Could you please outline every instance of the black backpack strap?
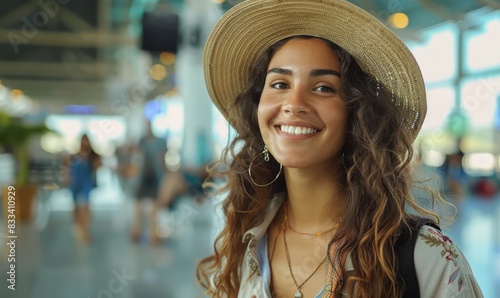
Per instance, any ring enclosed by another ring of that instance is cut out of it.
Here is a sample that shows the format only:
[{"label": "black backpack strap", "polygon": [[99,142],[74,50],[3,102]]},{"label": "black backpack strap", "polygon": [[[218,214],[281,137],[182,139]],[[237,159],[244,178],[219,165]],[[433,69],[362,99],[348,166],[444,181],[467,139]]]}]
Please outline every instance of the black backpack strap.
[{"label": "black backpack strap", "polygon": [[410,230],[405,227],[403,228],[394,248],[396,256],[397,272],[400,279],[401,285],[403,287],[402,298],[420,298],[419,285],[415,267],[414,256],[415,245],[420,229],[424,225],[428,225],[440,230],[441,230],[431,219],[416,217],[414,217],[409,220]]}]

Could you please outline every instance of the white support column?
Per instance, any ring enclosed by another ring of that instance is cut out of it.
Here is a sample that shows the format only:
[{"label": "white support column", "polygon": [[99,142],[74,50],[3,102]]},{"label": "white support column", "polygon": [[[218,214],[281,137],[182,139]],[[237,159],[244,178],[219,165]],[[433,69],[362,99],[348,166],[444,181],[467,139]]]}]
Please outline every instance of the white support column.
[{"label": "white support column", "polygon": [[204,78],[202,62],[202,55],[205,39],[214,24],[211,14],[218,13],[218,8],[210,1],[187,1],[184,10],[181,15],[181,25],[182,39],[183,43],[178,54],[176,62],[176,68],[178,72],[180,96],[184,99],[184,138],[182,155],[183,159],[183,166],[199,166],[213,158],[212,129],[212,104],[207,92]]}]

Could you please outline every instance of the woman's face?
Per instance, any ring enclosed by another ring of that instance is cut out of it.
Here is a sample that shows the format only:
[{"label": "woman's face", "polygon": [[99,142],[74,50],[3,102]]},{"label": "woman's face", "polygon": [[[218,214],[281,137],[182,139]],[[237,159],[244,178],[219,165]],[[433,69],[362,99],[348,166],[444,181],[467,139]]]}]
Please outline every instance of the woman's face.
[{"label": "woman's face", "polygon": [[339,94],[341,65],[338,58],[330,47],[320,39],[293,38],[277,50],[270,62],[267,72],[265,83],[258,108],[258,121],[263,140],[277,161],[290,168],[306,168],[320,165],[331,166],[338,164],[344,142],[348,119],[347,109]]}]

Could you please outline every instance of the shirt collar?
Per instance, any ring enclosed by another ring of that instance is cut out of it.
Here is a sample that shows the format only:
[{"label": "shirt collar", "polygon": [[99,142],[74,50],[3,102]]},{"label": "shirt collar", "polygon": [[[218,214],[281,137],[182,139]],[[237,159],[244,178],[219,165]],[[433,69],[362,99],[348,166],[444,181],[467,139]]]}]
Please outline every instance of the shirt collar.
[{"label": "shirt collar", "polygon": [[266,210],[265,216],[263,221],[257,226],[247,230],[243,236],[242,241],[243,243],[247,243],[252,238],[260,239],[264,234],[280,208],[283,202],[285,197],[284,193],[279,193],[274,196],[271,201]]}]

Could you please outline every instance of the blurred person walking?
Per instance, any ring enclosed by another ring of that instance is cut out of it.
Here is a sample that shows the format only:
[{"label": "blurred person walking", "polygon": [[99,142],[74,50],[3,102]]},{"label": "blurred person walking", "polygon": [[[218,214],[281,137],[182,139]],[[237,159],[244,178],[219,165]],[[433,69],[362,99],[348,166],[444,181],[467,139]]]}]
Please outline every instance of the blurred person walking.
[{"label": "blurred person walking", "polygon": [[75,232],[77,237],[84,243],[89,243],[91,239],[90,234],[90,216],[91,218],[89,203],[91,190],[96,187],[96,171],[102,164],[100,155],[96,153],[92,147],[91,143],[87,134],[83,134],[81,138],[80,148],[78,152],[67,157],[65,163],[70,170],[69,180],[67,182],[71,191],[74,202],[74,209],[73,213],[75,225]]},{"label": "blurred person walking", "polygon": [[456,149],[450,154],[447,153],[444,164],[440,167],[444,175],[445,195],[450,197],[449,199],[461,201],[468,194],[469,186],[469,177],[465,171],[463,166],[464,154],[461,149],[462,139],[458,138],[455,145]]},{"label": "blurred person walking", "polygon": [[115,153],[117,160],[117,166],[116,171],[121,189],[127,197],[127,198],[135,195],[137,191],[138,183],[138,177],[142,161],[142,157],[141,153],[137,144],[130,140],[128,140],[125,144],[118,148]]},{"label": "blurred person walking", "polygon": [[158,213],[164,208],[170,208],[175,201],[183,195],[191,195],[196,202],[201,203],[205,198],[205,193],[203,188],[203,184],[209,173],[206,170],[206,166],[186,168],[171,172],[164,178],[161,184],[158,198],[154,203],[150,218],[150,226],[151,244],[161,244],[161,238],[156,231],[158,226]]},{"label": "blurred person walking", "polygon": [[139,180],[139,185],[135,196],[136,198],[133,224],[132,229],[132,240],[137,243],[140,239],[143,231],[143,223],[144,219],[143,214],[145,211],[146,200],[156,200],[158,193],[160,183],[166,171],[164,158],[166,151],[166,141],[155,136],[152,131],[151,125],[148,121],[146,135],[141,138],[139,142],[139,148],[141,155],[142,162],[140,167]]},{"label": "blurred person walking", "polygon": [[462,164],[464,153],[460,150],[446,156],[445,164],[442,166],[446,169],[444,170],[445,176],[445,183],[448,193],[453,196],[454,199],[463,199],[467,189],[468,181],[468,177],[464,169]]}]

